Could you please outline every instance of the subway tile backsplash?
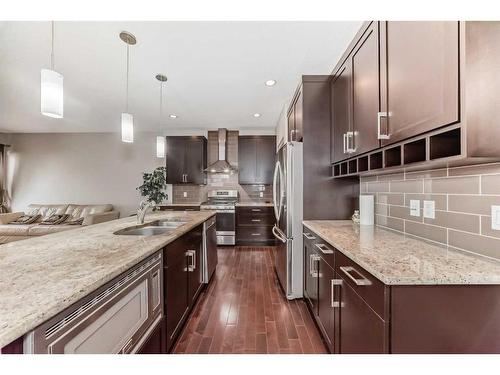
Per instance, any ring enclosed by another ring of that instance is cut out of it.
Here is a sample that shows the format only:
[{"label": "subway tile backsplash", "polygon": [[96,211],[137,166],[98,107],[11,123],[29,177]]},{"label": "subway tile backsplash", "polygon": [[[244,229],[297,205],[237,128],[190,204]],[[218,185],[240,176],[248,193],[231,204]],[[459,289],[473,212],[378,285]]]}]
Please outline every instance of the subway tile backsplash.
[{"label": "subway tile backsplash", "polygon": [[[371,194],[375,195],[375,224],[452,247],[490,257],[500,259],[500,231],[491,229],[491,205],[500,205],[500,163],[423,171],[419,171],[360,177],[360,194]],[[433,200],[435,204],[435,218],[423,218],[423,200]],[[410,200],[419,200],[421,209],[418,217],[410,216]]]}]

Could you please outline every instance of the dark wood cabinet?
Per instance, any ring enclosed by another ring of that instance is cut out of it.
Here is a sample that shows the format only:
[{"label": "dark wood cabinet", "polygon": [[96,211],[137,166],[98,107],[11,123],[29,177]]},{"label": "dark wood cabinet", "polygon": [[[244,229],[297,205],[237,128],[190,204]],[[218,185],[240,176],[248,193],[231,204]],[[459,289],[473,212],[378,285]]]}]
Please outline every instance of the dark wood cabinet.
[{"label": "dark wood cabinet", "polygon": [[268,185],[272,184],[274,168],[276,159],[276,136],[238,136],[238,176],[239,184],[261,184]]},{"label": "dark wood cabinet", "polygon": [[432,22],[428,21],[402,22],[390,21],[381,23],[381,41],[380,45],[382,60],[381,72],[382,92],[382,112],[388,113],[386,130],[382,132],[389,138],[381,141],[383,145],[389,144],[459,121],[459,23],[451,21]]},{"label": "dark wood cabinet", "polygon": [[337,314],[337,318],[336,327],[339,332],[338,352],[342,354],[374,354],[387,352],[386,344],[387,336],[384,322],[362,298],[355,292],[353,288],[346,283],[342,276],[337,273],[335,278],[343,281],[338,293],[339,314]]},{"label": "dark wood cabinet", "polygon": [[288,141],[295,141],[300,142],[303,138],[303,98],[302,91],[303,90],[299,89],[293,99],[288,112],[287,122],[288,126]]},{"label": "dark wood cabinet", "polygon": [[202,226],[198,226],[189,232],[168,245],[164,251],[165,266],[164,273],[164,284],[165,297],[164,297],[166,321],[166,342],[167,350],[170,350],[199,294],[203,286],[201,278],[202,260],[201,261],[202,239]]},{"label": "dark wood cabinet", "polygon": [[340,161],[349,157],[348,146],[348,137],[350,137],[351,121],[351,109],[352,103],[351,99],[352,87],[352,65],[348,62],[341,67],[339,71],[333,79],[331,85],[332,115],[332,120],[331,124],[332,128],[331,134],[332,154],[332,162]]},{"label": "dark wood cabinet", "polygon": [[304,284],[304,297],[305,297],[310,309],[316,318],[318,314],[318,285],[317,276],[318,262],[320,258],[317,254],[313,247],[313,242],[304,239],[304,276],[303,280]]},{"label": "dark wood cabinet", "polygon": [[163,333],[164,323],[162,318],[157,324],[149,334],[143,344],[137,352],[137,354],[161,354],[165,352],[165,337]]},{"label": "dark wood cabinet", "polygon": [[236,243],[240,245],[262,244],[269,245],[275,245],[275,238],[272,232],[272,228],[275,222],[273,207],[265,206],[236,206]]},{"label": "dark wood cabinet", "polygon": [[318,278],[318,322],[322,331],[327,344],[331,351],[334,351],[335,333],[335,311],[333,303],[335,282],[336,282],[335,277],[334,270],[325,260],[320,257],[318,263],[318,270],[317,274]]},{"label": "dark wood cabinet", "polygon": [[205,137],[197,136],[170,136],[166,138],[166,157],[167,177],[166,179],[168,184],[180,184],[184,183],[193,184],[206,184],[206,172],[204,172],[207,166],[207,141]]}]

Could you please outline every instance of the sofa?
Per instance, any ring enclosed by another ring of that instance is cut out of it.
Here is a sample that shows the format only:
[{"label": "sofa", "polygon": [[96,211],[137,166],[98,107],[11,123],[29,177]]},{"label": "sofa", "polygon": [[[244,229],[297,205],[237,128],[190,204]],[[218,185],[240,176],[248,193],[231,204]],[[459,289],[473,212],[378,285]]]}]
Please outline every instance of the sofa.
[{"label": "sofa", "polygon": [[[114,210],[112,204],[88,205],[64,204],[30,204],[25,212],[5,213],[0,215],[0,244],[26,239],[36,236],[41,236],[52,233],[69,230],[84,226],[105,222],[111,220],[118,219],[120,215],[119,211]],[[68,222],[74,220],[79,219],[83,220],[81,225],[72,225],[63,223],[52,225],[45,225],[40,223],[53,215],[63,215],[68,214]],[[13,224],[11,223],[24,215],[41,215],[34,223],[28,224]]]}]

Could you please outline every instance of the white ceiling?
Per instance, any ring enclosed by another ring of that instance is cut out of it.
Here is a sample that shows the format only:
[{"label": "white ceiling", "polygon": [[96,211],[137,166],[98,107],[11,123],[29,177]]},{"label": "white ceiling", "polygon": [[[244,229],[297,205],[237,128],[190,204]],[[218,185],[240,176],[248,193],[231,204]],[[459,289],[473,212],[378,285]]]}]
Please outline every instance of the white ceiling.
[{"label": "white ceiling", "polygon": [[[125,68],[126,46],[118,37],[119,32],[126,30],[134,34],[139,42],[130,50],[130,112],[134,114],[136,131],[154,131],[167,132],[174,129],[214,129],[221,126],[236,129],[274,129],[284,104],[290,99],[302,74],[329,74],[362,22],[338,22],[56,22],[55,53],[55,69],[64,75],[64,119],[48,118],[40,114],[40,68],[50,67],[50,22],[0,22],[0,131],[13,132],[116,132],[120,130],[120,114],[125,108]],[[154,77],[158,72],[168,76],[164,94],[164,118],[159,120],[159,83]],[[263,84],[268,79],[276,79],[278,84],[270,89]],[[180,117],[174,120],[167,117],[170,112]],[[255,111],[263,115],[259,118],[252,117]]]}]

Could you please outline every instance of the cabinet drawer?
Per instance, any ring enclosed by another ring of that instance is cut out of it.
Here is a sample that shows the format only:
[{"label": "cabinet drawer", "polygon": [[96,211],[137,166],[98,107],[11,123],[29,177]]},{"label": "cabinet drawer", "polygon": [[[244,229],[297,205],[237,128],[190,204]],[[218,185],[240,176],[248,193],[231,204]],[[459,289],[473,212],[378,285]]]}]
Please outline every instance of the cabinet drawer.
[{"label": "cabinet drawer", "polygon": [[251,215],[262,214],[273,215],[274,217],[274,212],[273,207],[263,206],[243,207],[238,206],[237,209],[237,213],[240,215]]},{"label": "cabinet drawer", "polygon": [[334,253],[335,255],[335,249],[320,237],[318,235],[304,227],[303,238],[314,250],[329,266],[333,268],[335,264]]},{"label": "cabinet drawer", "polygon": [[275,224],[275,220],[274,215],[264,214],[259,213],[253,214],[243,214],[238,214],[237,221],[237,225],[264,226],[272,226]]},{"label": "cabinet drawer", "polygon": [[238,226],[236,229],[236,235],[238,242],[253,242],[270,241],[275,239],[272,233],[272,227],[266,226],[257,227],[245,226]]},{"label": "cabinet drawer", "polygon": [[351,286],[354,291],[384,320],[386,316],[386,294],[388,290],[384,284],[356,263],[338,251],[336,253],[336,260],[335,269],[338,275],[342,278],[344,282]]}]

